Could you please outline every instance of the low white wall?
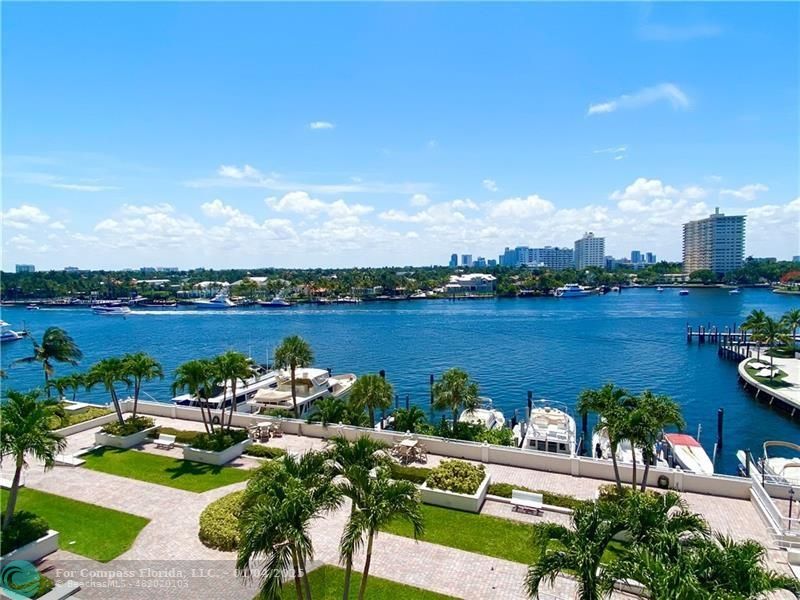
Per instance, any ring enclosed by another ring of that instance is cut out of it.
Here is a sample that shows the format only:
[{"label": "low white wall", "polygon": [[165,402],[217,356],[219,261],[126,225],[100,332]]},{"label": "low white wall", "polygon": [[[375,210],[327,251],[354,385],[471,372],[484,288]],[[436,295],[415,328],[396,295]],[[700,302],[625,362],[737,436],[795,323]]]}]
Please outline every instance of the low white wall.
[{"label": "low white wall", "polygon": [[55,430],[54,433],[62,437],[65,437],[103,425],[117,420],[116,412],[112,412],[111,414],[105,415],[86,421]]},{"label": "low white wall", "polygon": [[128,449],[144,442],[150,433],[158,429],[157,425],[127,436],[113,435],[99,431],[95,433],[95,444],[100,445],[123,449]]},{"label": "low white wall", "polygon": [[59,544],[59,532],[54,530],[49,530],[46,535],[30,543],[0,557],[0,564],[4,565],[11,561],[20,560],[33,563],[58,550]]},{"label": "low white wall", "polygon": [[252,440],[247,439],[220,452],[197,449],[189,446],[184,446],[183,451],[183,458],[187,460],[213,465],[220,466],[228,463],[241,455],[247,447],[252,444]]},{"label": "low white wall", "polygon": [[428,487],[426,482],[420,488],[421,498],[424,503],[468,512],[479,513],[487,494],[488,487],[491,481],[491,477],[487,474],[475,494],[470,495],[432,488]]}]

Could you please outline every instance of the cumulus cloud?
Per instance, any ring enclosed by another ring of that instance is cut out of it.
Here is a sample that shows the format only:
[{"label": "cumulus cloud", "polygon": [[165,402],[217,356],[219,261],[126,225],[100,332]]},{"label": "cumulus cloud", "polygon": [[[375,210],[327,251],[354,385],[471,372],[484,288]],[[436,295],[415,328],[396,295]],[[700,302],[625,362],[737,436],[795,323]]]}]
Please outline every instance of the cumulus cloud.
[{"label": "cumulus cloud", "polygon": [[175,209],[171,204],[165,203],[159,203],[161,204],[149,205],[141,205],[123,204],[121,210],[122,213],[129,215],[142,215],[158,213],[172,213]]},{"label": "cumulus cloud", "polygon": [[736,189],[720,189],[720,196],[729,196],[748,201],[755,201],[760,193],[769,191],[769,187],[760,183],[753,184],[748,184]]},{"label": "cumulus cloud", "polygon": [[491,179],[484,179],[482,182],[482,186],[487,190],[491,192],[497,192],[498,190],[497,182]]},{"label": "cumulus cloud", "polygon": [[327,121],[314,121],[309,123],[308,127],[313,130],[320,130],[331,129],[335,128],[335,124],[331,122]]},{"label": "cumulus cloud", "polygon": [[431,202],[428,196],[424,194],[413,194],[409,201],[412,206],[419,207],[427,206]]},{"label": "cumulus cloud", "polygon": [[457,199],[449,202],[434,204],[419,212],[410,214],[404,211],[392,209],[382,212],[378,217],[383,220],[404,223],[420,223],[432,225],[439,225],[465,222],[467,218],[466,213],[470,211],[478,211],[478,205],[469,199]]},{"label": "cumulus cloud", "polygon": [[492,207],[489,213],[489,217],[500,219],[527,219],[541,216],[553,212],[554,208],[553,203],[536,195],[532,195],[527,197],[515,197],[505,199]]},{"label": "cumulus cloud", "polygon": [[39,208],[34,205],[23,204],[18,207],[11,208],[4,212],[0,213],[0,220],[3,226],[18,229],[27,229],[32,225],[45,223],[51,218]]},{"label": "cumulus cloud", "polygon": [[324,216],[333,219],[340,219],[365,215],[373,211],[373,207],[361,204],[347,204],[342,198],[330,203],[310,196],[306,191],[293,191],[281,197],[270,197],[265,199],[265,204],[277,212],[285,212],[302,214],[308,218],[314,219]]},{"label": "cumulus cloud", "polygon": [[655,86],[644,88],[632,93],[623,95],[608,101],[590,105],[587,114],[590,115],[609,113],[622,109],[631,109],[640,108],[657,102],[666,101],[675,109],[687,109],[691,105],[688,97],[677,85],[670,83],[663,83]]}]

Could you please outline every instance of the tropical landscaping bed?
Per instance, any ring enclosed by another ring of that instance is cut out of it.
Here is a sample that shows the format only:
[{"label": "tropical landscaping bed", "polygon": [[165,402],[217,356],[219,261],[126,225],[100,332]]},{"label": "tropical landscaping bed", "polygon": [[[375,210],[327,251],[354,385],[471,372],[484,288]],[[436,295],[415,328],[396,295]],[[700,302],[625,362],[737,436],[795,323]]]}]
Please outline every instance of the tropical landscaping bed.
[{"label": "tropical landscaping bed", "polygon": [[246,480],[251,474],[250,470],[204,464],[140,451],[102,447],[81,456],[85,461],[83,467],[92,470],[198,493]]},{"label": "tropical landscaping bed", "polygon": [[786,381],[787,373],[781,370],[776,371],[772,378],[758,375],[759,369],[754,368],[746,364],[745,369],[748,375],[758,382],[769,387],[778,389],[786,387],[791,387],[790,383]]},{"label": "tropical landscaping bed", "polygon": [[[106,562],[118,556],[130,548],[141,530],[150,521],[146,518],[28,488],[21,488],[17,501],[17,507],[21,512],[15,514],[12,524],[19,519],[26,520],[23,513],[32,513],[41,518],[46,531],[47,526],[60,532],[60,548],[102,562]],[[0,491],[0,502],[5,507],[9,492],[4,489]],[[39,533],[40,525],[33,524],[34,534]],[[3,553],[7,553],[5,533],[3,539]]]},{"label": "tropical landscaping bed", "polygon": [[55,430],[67,427],[88,421],[97,418],[111,414],[113,410],[99,407],[89,407],[80,413],[68,413],[61,418],[54,416],[50,418],[50,428]]}]

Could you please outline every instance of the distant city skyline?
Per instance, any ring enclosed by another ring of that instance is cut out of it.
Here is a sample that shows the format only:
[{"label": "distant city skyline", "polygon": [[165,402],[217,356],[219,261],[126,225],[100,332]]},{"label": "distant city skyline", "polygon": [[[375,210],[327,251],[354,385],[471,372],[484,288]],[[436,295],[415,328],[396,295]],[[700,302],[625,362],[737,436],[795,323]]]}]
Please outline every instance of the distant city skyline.
[{"label": "distant city skyline", "polygon": [[320,5],[264,3],[8,3],[3,10],[3,270],[29,262],[42,271],[72,265],[93,269],[168,264],[181,268],[285,267],[290,268],[444,264],[452,251],[495,260],[504,247],[569,247],[587,230],[605,237],[605,254],[625,258],[633,248],[651,252],[664,260],[681,261],[682,223],[707,217],[717,205],[725,214],[747,217],[746,255],[787,258],[800,253],[798,16],[797,3],[627,3],[599,5],[572,3],[467,4],[361,3]]}]

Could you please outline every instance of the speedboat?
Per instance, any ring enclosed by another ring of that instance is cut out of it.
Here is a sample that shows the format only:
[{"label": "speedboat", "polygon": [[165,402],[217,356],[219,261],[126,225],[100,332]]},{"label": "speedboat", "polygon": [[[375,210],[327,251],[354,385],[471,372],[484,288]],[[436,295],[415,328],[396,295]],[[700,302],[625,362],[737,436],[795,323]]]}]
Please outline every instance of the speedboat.
[{"label": "speedboat", "polygon": [[592,294],[592,289],[576,284],[565,284],[564,286],[556,289],[555,296],[561,298],[584,297]]},{"label": "speedboat", "polygon": [[336,302],[342,304],[357,304],[362,302],[359,298],[349,296],[345,296],[337,299]]},{"label": "speedboat", "polygon": [[729,295],[736,295],[740,294],[740,292],[739,288],[734,288],[729,290]]},{"label": "speedboat", "polygon": [[488,430],[502,428],[505,424],[505,419],[501,411],[493,409],[492,400],[487,397],[479,397],[480,406],[474,410],[463,410],[459,417],[458,421],[462,423],[467,423],[484,426]]},{"label": "speedboat", "polygon": [[[800,486],[800,445],[789,442],[777,441],[766,441],[763,447],[764,455],[762,463],[766,473],[775,478],[777,483],[782,483],[795,487]],[[787,448],[793,452],[794,456],[789,458],[778,456],[770,456],[769,449],[778,447]]]},{"label": "speedboat", "polygon": [[275,296],[269,302],[259,301],[258,303],[260,306],[270,308],[282,308],[291,307],[293,304],[279,296]]},{"label": "speedboat", "polygon": [[23,338],[26,334],[26,332],[19,332],[11,330],[10,326],[7,322],[0,320],[0,342],[4,343],[9,342],[16,341]]},{"label": "speedboat", "polygon": [[[237,408],[243,411],[247,411],[246,406],[259,390],[277,386],[277,371],[271,370],[262,365],[252,363],[251,368],[251,376],[237,384],[236,396]],[[210,392],[210,398],[201,405],[214,409],[229,407],[232,401],[232,391],[228,389],[223,398],[223,387],[218,385]],[[183,406],[200,406],[195,395],[185,393],[172,398],[172,403]]]},{"label": "speedboat", "polygon": [[656,289],[656,291],[660,293],[664,291],[664,288],[660,286],[659,285]]},{"label": "speedboat", "polygon": [[520,423],[514,427],[513,433],[519,447],[526,450],[532,450],[574,456],[576,441],[576,426],[574,418],[568,413],[567,405],[552,403],[545,400],[541,400],[532,405],[527,423]]},{"label": "speedboat", "polygon": [[27,310],[38,310],[40,309],[39,305],[31,303],[32,304],[28,304],[26,307]]},{"label": "speedboat", "polygon": [[324,297],[320,297],[315,300],[316,305],[317,304],[322,305],[329,305],[333,303],[333,300],[329,298]]},{"label": "speedboat", "polygon": [[92,312],[97,315],[120,316],[128,316],[131,312],[130,306],[117,304],[100,304],[92,306]]},{"label": "speedboat", "polygon": [[[296,399],[298,408],[298,412],[301,416],[309,413],[313,405],[318,399],[327,397],[346,398],[356,380],[356,374],[331,375],[326,369],[310,368],[298,368],[295,373]],[[265,407],[293,410],[291,374],[290,370],[281,370],[277,376],[277,386],[270,388],[264,388],[258,391],[253,397],[253,401]]]},{"label": "speedboat", "polygon": [[222,310],[232,308],[236,306],[236,304],[232,302],[226,294],[221,293],[216,295],[210,300],[203,299],[194,301],[193,303],[195,307],[199,309]]},{"label": "speedboat", "polygon": [[409,299],[425,299],[428,297],[425,291],[417,291],[409,296]]},{"label": "speedboat", "polygon": [[712,462],[700,443],[692,435],[677,433],[665,433],[664,440],[670,452],[673,466],[678,466],[684,470],[700,474],[711,475],[714,473],[714,467]]},{"label": "speedboat", "polygon": [[689,294],[689,290],[684,288],[682,289],[680,289],[678,293],[679,296],[688,296]]}]

